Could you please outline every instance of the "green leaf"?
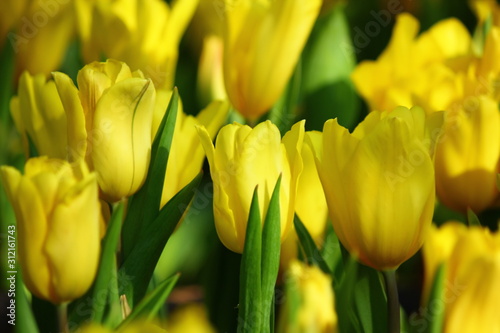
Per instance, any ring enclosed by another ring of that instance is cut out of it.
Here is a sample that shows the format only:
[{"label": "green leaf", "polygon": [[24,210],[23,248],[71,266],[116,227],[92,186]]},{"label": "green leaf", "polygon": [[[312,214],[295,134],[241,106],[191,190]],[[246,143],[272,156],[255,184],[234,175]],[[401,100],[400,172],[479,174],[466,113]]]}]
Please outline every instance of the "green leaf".
[{"label": "green leaf", "polygon": [[247,224],[244,248],[242,255],[240,274],[240,298],[238,320],[238,332],[259,332],[262,327],[262,318],[261,277],[261,261],[262,239],[262,231],[257,189],[256,186],[254,192]]},{"label": "green leaf", "polygon": [[178,107],[179,95],[175,87],[172,96],[164,116],[154,139],[151,151],[151,158],[146,181],[139,191],[130,199],[129,207],[126,218],[123,225],[122,246],[123,257],[125,261],[136,244],[136,240],[144,231],[147,227],[159,214],[163,186],[165,179],[166,167],[168,160],[174,133]]},{"label": "green leaf", "polygon": [[181,274],[178,273],[173,276],[160,283],[155,289],[144,298],[130,314],[121,324],[120,327],[123,327],[136,320],[140,318],[146,320],[152,320],[156,315],[165,303],[173,288],[177,282]]},{"label": "green leaf", "polygon": [[[92,299],[106,299],[109,291],[110,282],[113,278],[113,274],[117,272],[112,270],[114,266],[116,270],[116,258],[115,253],[116,253],[120,236],[124,207],[123,202],[121,202],[115,207],[104,239],[98,273],[96,277],[92,291]],[[93,311],[93,321],[97,323],[101,323],[103,319],[106,306],[106,302],[95,302],[92,307]]]},{"label": "green leaf", "polygon": [[281,174],[275,186],[268,208],[262,233],[262,259],[261,266],[262,282],[261,286],[262,290],[263,327],[262,332],[270,332],[271,322],[271,315],[273,304],[275,286],[278,274],[280,259],[281,238],[280,213],[280,204],[279,200],[281,179]]},{"label": "green leaf", "polygon": [[340,332],[387,332],[387,302],[383,284],[381,280],[380,273],[372,268],[363,265],[359,263],[350,255],[346,260],[344,274],[341,282],[336,287],[334,283],[336,299],[336,309],[338,313]]},{"label": "green leaf", "polygon": [[303,54],[303,77],[304,101],[306,110],[315,110],[306,114],[306,126],[308,130],[322,130],[325,121],[332,118],[338,118],[339,124],[352,130],[360,118],[360,101],[350,77],[351,73],[356,65],[355,51],[352,45],[350,34],[350,28],[344,12],[344,6],[340,4],[335,6],[329,13],[317,20]]},{"label": "green leaf", "polygon": [[[121,228],[123,217],[124,205],[121,201],[115,208],[111,217],[106,234],[102,242],[102,248],[100,261],[98,271],[92,287],[86,294],[68,305],[68,318],[70,323],[77,325],[82,323],[91,319],[97,323],[102,323],[106,309],[108,297],[110,293],[110,289],[116,276],[116,253],[120,237]],[[111,293],[117,295],[118,291],[114,289]],[[93,300],[91,306],[89,306],[89,300]]]},{"label": "green leaf", "polygon": [[317,266],[325,273],[331,275],[331,271],[323,257],[322,258],[321,252],[316,246],[313,239],[309,233],[307,229],[297,216],[295,216],[294,221],[295,230],[297,234],[301,246],[305,253],[307,262],[308,262]]},{"label": "green leaf", "polygon": [[153,222],[146,225],[143,232],[136,236],[135,246],[120,268],[119,273],[131,277],[131,283],[123,286],[123,292],[127,297],[130,306],[141,300],[146,291],[159,258],[169,238],[173,232],[193,197],[196,189],[202,177],[201,173],[187,185],[168,202],[161,210],[159,215],[155,218]]},{"label": "green leaf", "polygon": [[426,319],[429,323],[425,332],[428,333],[441,333],[443,330],[445,306],[433,306],[433,304],[441,304],[444,296],[444,283],[445,279],[446,267],[443,263],[438,268],[435,274],[427,305],[425,310],[426,314]]},{"label": "green leaf", "polygon": [[[15,322],[16,332],[27,332],[38,333],[39,331],[30,305],[25,291],[25,287],[22,281],[22,276],[20,271],[18,268],[16,278],[16,290],[15,303],[17,310],[17,316]],[[11,320],[11,318],[7,317],[7,321]]]},{"label": "green leaf", "polygon": [[467,221],[469,226],[481,226],[481,224],[476,214],[469,208],[468,207],[467,214]]}]

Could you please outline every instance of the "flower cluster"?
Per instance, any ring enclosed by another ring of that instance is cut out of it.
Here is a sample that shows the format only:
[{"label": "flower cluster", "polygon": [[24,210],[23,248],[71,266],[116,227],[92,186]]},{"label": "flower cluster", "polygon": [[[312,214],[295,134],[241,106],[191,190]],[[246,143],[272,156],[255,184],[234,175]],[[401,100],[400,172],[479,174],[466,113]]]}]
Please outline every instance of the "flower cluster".
[{"label": "flower cluster", "polygon": [[500,5],[491,0],[472,0],[459,18],[444,18],[449,0],[439,2],[381,1],[362,9],[350,1],[290,0],[4,0],[0,6],[0,65],[4,79],[0,80],[0,132],[1,226],[5,231],[0,268],[8,274],[8,324],[23,332],[338,332],[487,332],[500,331],[500,236],[498,232],[500,175]]}]

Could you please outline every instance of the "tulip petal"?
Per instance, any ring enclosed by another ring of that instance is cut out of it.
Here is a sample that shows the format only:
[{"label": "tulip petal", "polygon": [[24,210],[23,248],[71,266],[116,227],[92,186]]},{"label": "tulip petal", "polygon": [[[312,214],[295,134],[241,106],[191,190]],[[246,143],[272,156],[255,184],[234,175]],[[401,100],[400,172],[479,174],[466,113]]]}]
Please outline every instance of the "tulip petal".
[{"label": "tulip petal", "polygon": [[[145,180],[149,163],[151,146],[151,124],[153,115],[155,92],[152,82],[148,80],[137,78],[131,78],[119,82],[104,92],[96,107],[93,126],[92,145],[92,159],[97,175],[98,182],[102,191],[109,201],[115,201],[135,193]],[[118,155],[122,159],[115,159]]]}]

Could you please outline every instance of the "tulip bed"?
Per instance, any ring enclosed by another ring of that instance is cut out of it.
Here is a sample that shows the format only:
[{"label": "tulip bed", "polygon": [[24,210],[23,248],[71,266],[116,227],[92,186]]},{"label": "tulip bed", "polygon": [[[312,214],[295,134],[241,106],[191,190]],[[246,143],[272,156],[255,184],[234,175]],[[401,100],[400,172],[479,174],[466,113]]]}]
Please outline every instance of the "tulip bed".
[{"label": "tulip bed", "polygon": [[5,1],[0,4],[0,199],[2,332],[41,333],[49,332],[120,333],[149,332],[308,332],[406,332],[411,333],[500,332],[499,158],[500,154],[500,4],[493,0],[450,1],[372,0],[367,2],[314,0],[39,0]]}]

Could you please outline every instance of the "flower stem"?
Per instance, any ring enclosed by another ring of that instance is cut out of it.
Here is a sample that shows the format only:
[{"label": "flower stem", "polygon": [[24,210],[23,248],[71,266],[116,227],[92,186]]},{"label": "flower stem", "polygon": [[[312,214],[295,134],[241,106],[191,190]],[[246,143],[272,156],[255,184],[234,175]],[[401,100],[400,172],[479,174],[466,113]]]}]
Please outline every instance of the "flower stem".
[{"label": "flower stem", "polygon": [[57,306],[57,311],[59,327],[59,332],[65,333],[69,333],[68,323],[67,310],[67,303],[64,303]]},{"label": "flower stem", "polygon": [[389,333],[400,333],[400,310],[396,280],[395,274],[395,270],[390,270],[388,271],[383,271],[382,273],[385,281],[387,297],[388,301],[388,325]]}]

